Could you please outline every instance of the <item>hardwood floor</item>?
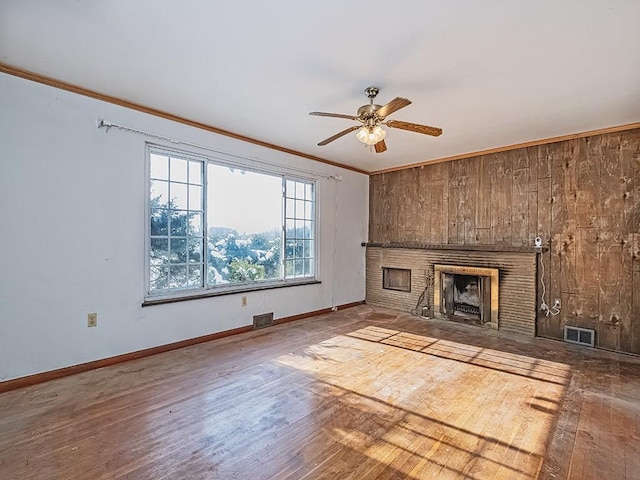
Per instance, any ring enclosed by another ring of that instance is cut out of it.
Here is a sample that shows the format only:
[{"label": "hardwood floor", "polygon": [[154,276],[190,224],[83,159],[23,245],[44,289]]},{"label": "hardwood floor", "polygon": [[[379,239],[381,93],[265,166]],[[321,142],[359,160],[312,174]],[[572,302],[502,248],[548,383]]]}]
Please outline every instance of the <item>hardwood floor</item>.
[{"label": "hardwood floor", "polygon": [[377,478],[440,479],[640,479],[640,359],[541,339],[530,340],[439,320],[421,320],[406,314],[366,305],[190,347],[17,390],[0,395],[0,479],[360,479]]}]

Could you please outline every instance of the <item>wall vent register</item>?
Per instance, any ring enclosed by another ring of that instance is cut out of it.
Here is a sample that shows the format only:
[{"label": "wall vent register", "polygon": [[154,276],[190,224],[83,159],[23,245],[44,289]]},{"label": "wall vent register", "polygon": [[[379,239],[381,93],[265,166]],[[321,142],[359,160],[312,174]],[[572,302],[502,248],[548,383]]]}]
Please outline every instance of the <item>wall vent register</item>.
[{"label": "wall vent register", "polygon": [[273,318],[273,312],[262,314],[253,316],[253,330],[257,329],[273,326],[274,319]]},{"label": "wall vent register", "polygon": [[564,341],[571,343],[579,344],[594,347],[595,345],[595,331],[591,329],[587,329],[573,326],[564,326]]}]

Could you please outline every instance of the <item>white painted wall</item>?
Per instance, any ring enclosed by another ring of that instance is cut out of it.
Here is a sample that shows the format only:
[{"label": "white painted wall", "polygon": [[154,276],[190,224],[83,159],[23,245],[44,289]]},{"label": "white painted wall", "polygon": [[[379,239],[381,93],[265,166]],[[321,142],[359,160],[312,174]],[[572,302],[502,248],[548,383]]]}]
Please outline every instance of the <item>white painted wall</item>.
[{"label": "white painted wall", "polygon": [[[255,314],[273,311],[276,319],[364,299],[365,277],[364,248],[359,244],[367,238],[368,206],[368,176],[285,154],[0,73],[0,381],[46,371],[248,325]],[[143,308],[146,182],[144,137],[112,129],[96,129],[96,120],[100,118],[238,155],[325,174],[343,176],[343,182],[318,178],[320,284],[247,293],[249,306],[241,307],[241,294],[195,300]],[[98,311],[98,328],[86,328],[86,315]]]}]

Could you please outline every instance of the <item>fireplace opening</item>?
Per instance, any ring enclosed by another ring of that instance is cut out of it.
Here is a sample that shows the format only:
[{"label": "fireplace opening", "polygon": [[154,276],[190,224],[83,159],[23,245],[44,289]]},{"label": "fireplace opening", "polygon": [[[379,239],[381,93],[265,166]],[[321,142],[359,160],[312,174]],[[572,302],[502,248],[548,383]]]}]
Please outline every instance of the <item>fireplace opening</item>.
[{"label": "fireplace opening", "polygon": [[450,301],[445,301],[445,313],[450,313],[454,315],[481,320],[481,309],[480,280],[478,276],[468,275],[445,274],[444,289],[445,287],[445,299]]},{"label": "fireplace opening", "polygon": [[436,307],[435,316],[443,316],[451,320],[481,325],[488,324],[493,328],[497,328],[498,298],[498,270],[489,268],[445,265],[435,265],[435,271],[434,306]]}]

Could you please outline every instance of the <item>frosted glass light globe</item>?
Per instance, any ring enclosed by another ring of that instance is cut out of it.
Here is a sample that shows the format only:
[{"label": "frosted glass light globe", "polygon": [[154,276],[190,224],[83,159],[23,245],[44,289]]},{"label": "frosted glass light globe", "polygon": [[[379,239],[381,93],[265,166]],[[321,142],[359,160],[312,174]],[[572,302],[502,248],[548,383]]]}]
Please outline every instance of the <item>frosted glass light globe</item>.
[{"label": "frosted glass light globe", "polygon": [[357,131],[356,135],[357,139],[363,143],[370,145],[374,145],[384,139],[386,135],[386,131],[378,125],[374,127],[364,126]]}]

